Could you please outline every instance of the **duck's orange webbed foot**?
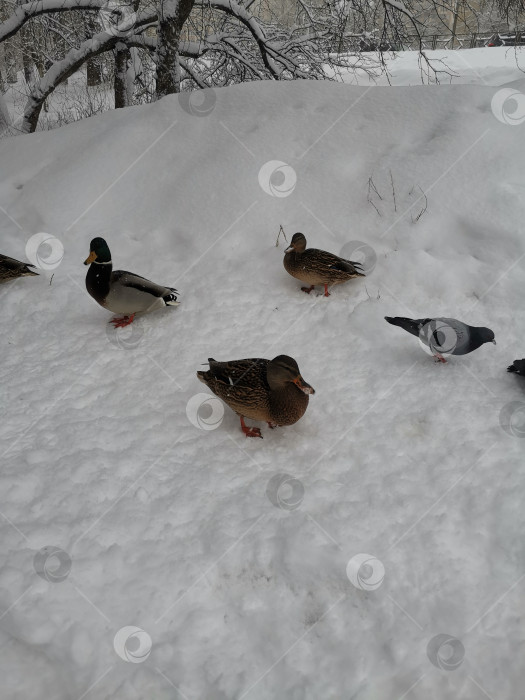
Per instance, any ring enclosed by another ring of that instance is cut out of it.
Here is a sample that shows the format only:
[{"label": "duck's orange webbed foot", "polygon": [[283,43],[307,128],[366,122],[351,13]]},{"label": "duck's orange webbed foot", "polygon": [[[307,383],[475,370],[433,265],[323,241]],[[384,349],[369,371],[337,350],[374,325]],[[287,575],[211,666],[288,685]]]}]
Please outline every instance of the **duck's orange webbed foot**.
[{"label": "duck's orange webbed foot", "polygon": [[326,284],[324,285],[325,289],[324,296],[327,297],[331,295],[329,291],[328,290],[328,285]]},{"label": "duck's orange webbed foot", "polygon": [[240,417],[241,424],[241,428],[246,437],[258,437],[263,438],[263,437],[259,428],[246,426],[243,416]]},{"label": "duck's orange webbed foot", "polygon": [[310,287],[301,287],[301,290],[304,292],[309,294],[312,290],[314,290],[315,285],[311,285]]},{"label": "duck's orange webbed foot", "polygon": [[108,322],[114,324],[114,328],[120,328],[125,327],[131,324],[134,320],[135,314],[130,315],[132,316],[114,317]]},{"label": "duck's orange webbed foot", "polygon": [[435,356],[435,360],[436,362],[447,363],[447,360],[441,355],[440,354],[436,354]]}]

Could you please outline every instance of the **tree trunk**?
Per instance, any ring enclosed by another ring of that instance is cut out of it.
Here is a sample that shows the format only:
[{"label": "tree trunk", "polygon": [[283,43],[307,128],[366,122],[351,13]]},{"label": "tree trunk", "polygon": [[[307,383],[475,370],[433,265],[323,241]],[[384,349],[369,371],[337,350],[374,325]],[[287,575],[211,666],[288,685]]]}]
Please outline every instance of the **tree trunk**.
[{"label": "tree trunk", "polygon": [[0,93],[4,93],[6,90],[6,84],[5,80],[6,76],[5,51],[3,42],[0,45]]},{"label": "tree trunk", "polygon": [[96,58],[94,59],[88,59],[86,68],[87,80],[87,86],[94,86],[99,85],[102,81],[102,70],[99,62]]},{"label": "tree trunk", "polygon": [[1,91],[0,92],[0,136],[9,128],[10,124],[10,118],[7,106],[5,100]]},{"label": "tree trunk", "polygon": [[[97,57],[89,58],[86,63],[86,68],[87,86],[95,86],[101,84],[102,80],[102,67],[100,61]],[[85,38],[87,39],[96,34],[98,30],[95,16],[91,13],[87,13],[86,20],[86,34]]]},{"label": "tree trunk", "polygon": [[182,29],[191,11],[195,0],[159,0],[158,15],[157,38],[156,96],[156,100],[166,95],[180,92],[180,79],[179,46]]},{"label": "tree trunk", "polygon": [[132,95],[129,94],[128,79],[128,67],[131,60],[131,52],[124,43],[118,43],[114,51],[115,61],[114,94],[115,98],[115,108],[121,108],[129,106],[131,102]]},{"label": "tree trunk", "polygon": [[20,31],[22,59],[24,76],[27,85],[31,86],[33,82],[33,66],[30,54],[30,50],[31,40],[26,29],[25,28]]}]

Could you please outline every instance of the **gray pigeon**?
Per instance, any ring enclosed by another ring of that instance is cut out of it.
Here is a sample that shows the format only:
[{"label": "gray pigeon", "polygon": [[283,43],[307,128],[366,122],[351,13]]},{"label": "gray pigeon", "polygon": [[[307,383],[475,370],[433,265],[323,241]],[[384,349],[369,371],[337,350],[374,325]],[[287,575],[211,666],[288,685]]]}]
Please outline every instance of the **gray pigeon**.
[{"label": "gray pigeon", "polygon": [[512,365],[510,365],[507,369],[508,372],[513,372],[523,376],[525,376],[525,359],[520,359],[522,360],[515,360]]},{"label": "gray pigeon", "polygon": [[390,324],[398,326],[418,337],[423,344],[429,347],[432,353],[442,362],[446,362],[444,355],[465,355],[475,350],[485,343],[491,342],[496,344],[493,331],[484,327],[472,327],[456,319],[446,318],[411,319],[402,317],[384,317]]}]

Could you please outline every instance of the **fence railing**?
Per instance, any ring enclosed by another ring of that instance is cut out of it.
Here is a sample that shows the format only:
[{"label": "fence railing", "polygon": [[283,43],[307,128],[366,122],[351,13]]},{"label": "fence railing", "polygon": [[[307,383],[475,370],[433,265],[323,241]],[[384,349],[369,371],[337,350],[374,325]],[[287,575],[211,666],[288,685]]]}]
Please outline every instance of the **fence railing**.
[{"label": "fence railing", "polygon": [[[423,49],[431,50],[438,49],[462,49],[482,47],[486,46],[494,40],[495,35],[494,31],[489,33],[476,33],[465,35],[440,35],[438,34],[421,37],[421,45]],[[420,38],[416,35],[409,36],[402,42],[402,46],[396,47],[399,50],[417,50],[420,46]],[[520,32],[516,35],[516,41],[510,41],[508,45],[520,44]]]},{"label": "fence railing", "polygon": [[520,31],[484,32],[466,34],[431,34],[419,36],[415,34],[401,37],[395,42],[384,40],[380,47],[379,40],[374,37],[367,38],[349,37],[340,38],[334,51],[339,52],[360,50],[365,51],[375,51],[380,49],[384,51],[406,51],[423,49],[424,50],[434,50],[438,49],[451,50],[467,49],[501,45],[509,47],[525,45],[525,30]]}]

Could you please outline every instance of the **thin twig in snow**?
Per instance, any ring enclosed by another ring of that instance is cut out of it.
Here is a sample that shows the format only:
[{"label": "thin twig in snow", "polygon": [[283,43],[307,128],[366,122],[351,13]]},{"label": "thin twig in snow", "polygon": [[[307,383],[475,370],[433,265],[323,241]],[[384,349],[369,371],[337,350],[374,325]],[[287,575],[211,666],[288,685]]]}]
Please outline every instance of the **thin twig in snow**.
[{"label": "thin twig in snow", "polygon": [[416,223],[426,211],[427,209],[428,204],[428,200],[426,195],[424,191],[422,190],[420,186],[418,186],[418,187],[421,192],[423,196],[425,201],[424,206],[415,219],[412,216],[412,223]]},{"label": "thin twig in snow", "polygon": [[396,199],[394,183],[393,178],[392,171],[390,170],[389,169],[391,182],[393,198],[394,202],[394,207],[396,213],[397,211]]},{"label": "thin twig in snow", "polygon": [[285,232],[282,226],[281,224],[280,227],[275,246],[278,247],[279,243],[279,238],[281,234],[282,233],[286,242],[288,242],[287,239]]},{"label": "thin twig in snow", "polygon": [[379,198],[382,200],[382,198],[373,182],[372,177],[370,177],[368,181],[368,192],[367,201],[375,208],[377,212],[380,217],[382,216],[379,210],[371,198],[371,189],[373,189]]}]

